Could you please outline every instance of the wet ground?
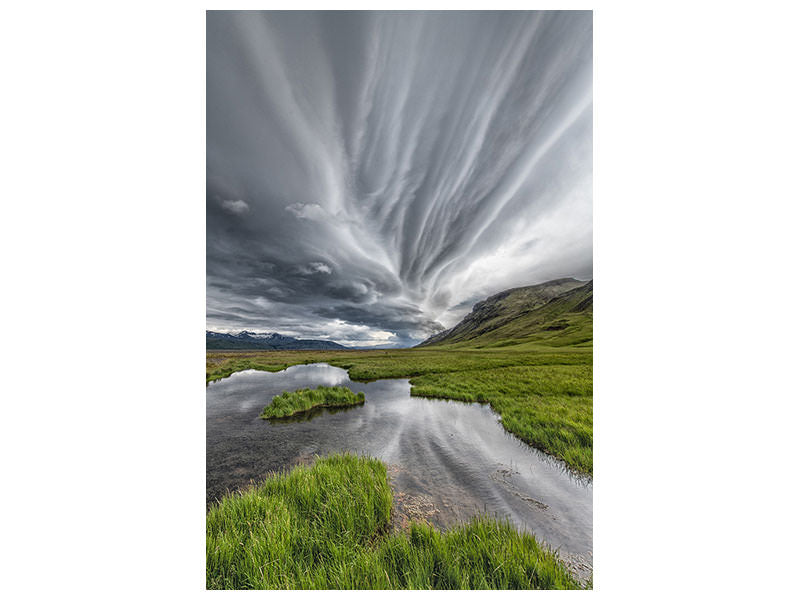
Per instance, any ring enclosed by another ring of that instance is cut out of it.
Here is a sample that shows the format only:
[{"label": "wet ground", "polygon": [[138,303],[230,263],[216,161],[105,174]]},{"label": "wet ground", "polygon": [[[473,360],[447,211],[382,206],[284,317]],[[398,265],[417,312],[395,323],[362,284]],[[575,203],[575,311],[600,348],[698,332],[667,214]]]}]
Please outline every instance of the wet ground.
[{"label": "wet ground", "polygon": [[[314,456],[344,451],[373,455],[387,463],[395,500],[395,528],[404,528],[412,520],[424,520],[442,529],[482,512],[506,519],[557,549],[582,580],[590,574],[592,566],[592,482],[572,474],[562,462],[532,448],[505,431],[488,405],[411,397],[409,380],[381,380],[365,384],[350,381],[345,370],[323,364],[293,366],[279,373],[242,371],[207,386],[207,500],[210,504],[228,490],[240,489],[263,478],[269,473],[312,461]],[[337,410],[320,409],[293,419],[276,422],[259,419],[259,414],[275,395],[289,389],[341,385],[366,393],[366,404]]]}]

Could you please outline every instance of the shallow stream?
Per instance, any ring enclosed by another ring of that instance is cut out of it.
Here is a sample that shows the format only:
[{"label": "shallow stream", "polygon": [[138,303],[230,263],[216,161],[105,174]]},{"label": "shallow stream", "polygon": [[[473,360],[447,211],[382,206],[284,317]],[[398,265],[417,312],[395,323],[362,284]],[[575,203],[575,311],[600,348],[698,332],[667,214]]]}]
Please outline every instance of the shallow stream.
[{"label": "shallow stream", "polygon": [[[592,482],[572,474],[562,463],[531,447],[506,432],[489,405],[411,397],[408,379],[390,379],[367,383],[351,382],[345,370],[324,364],[297,365],[277,373],[250,370],[239,372],[207,386],[207,500],[209,504],[229,490],[240,489],[263,478],[269,473],[312,461],[314,456],[344,451],[369,454],[387,463],[395,498],[396,519],[401,525],[411,519],[423,519],[442,529],[482,512],[505,519],[558,549],[577,573],[584,575],[592,569]],[[366,395],[365,405],[335,410],[321,409],[289,421],[264,421],[258,416],[274,395],[290,389],[341,385]]]}]

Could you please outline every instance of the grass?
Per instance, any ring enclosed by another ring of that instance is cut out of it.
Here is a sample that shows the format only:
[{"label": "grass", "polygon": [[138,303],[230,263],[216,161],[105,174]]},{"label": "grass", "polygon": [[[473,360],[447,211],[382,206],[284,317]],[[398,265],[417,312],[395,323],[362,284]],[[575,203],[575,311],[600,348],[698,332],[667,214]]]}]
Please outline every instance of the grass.
[{"label": "grass", "polygon": [[363,392],[355,393],[345,387],[329,387],[319,386],[316,390],[302,389],[291,392],[287,391],[273,397],[271,404],[265,406],[261,414],[262,419],[277,419],[284,418],[308,411],[316,407],[339,407],[363,404],[366,400]]},{"label": "grass", "polygon": [[591,475],[593,471],[592,360],[591,341],[569,346],[547,345],[539,341],[514,340],[514,344],[496,347],[470,348],[454,346],[393,350],[341,351],[207,351],[206,381],[219,379],[239,370],[250,369],[278,371],[294,364],[323,362],[346,369],[353,381],[367,381],[385,378],[411,378],[413,395],[473,402],[487,402],[500,416],[504,427],[527,443],[564,460],[573,470]]},{"label": "grass", "polygon": [[300,466],[288,473],[271,476],[258,487],[223,498],[207,515],[207,589],[576,589],[578,585],[553,553],[539,545],[533,536],[520,533],[507,523],[481,518],[443,533],[426,525],[412,524],[409,532],[390,534],[392,498],[385,465],[376,459],[345,454],[317,460],[313,466]]},{"label": "grass", "polygon": [[423,375],[411,379],[412,395],[491,403],[494,410],[500,414],[503,426],[529,444],[561,458],[576,470],[585,473],[592,474],[593,416],[592,387],[592,365],[541,365],[505,367]]}]

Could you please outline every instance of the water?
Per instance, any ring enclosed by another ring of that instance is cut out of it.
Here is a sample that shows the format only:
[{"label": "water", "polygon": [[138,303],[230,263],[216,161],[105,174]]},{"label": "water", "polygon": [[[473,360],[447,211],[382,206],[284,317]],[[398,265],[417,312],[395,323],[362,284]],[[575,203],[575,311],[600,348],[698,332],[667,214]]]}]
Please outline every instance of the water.
[{"label": "water", "polygon": [[[207,502],[212,502],[228,490],[239,489],[263,479],[267,474],[313,460],[313,456],[345,451],[368,454],[388,463],[398,521],[423,518],[442,529],[482,512],[508,519],[522,530],[527,530],[560,551],[580,573],[591,568],[592,534],[592,482],[572,475],[562,463],[526,445],[505,431],[488,405],[410,397],[410,383],[405,379],[381,380],[365,384],[350,381],[345,370],[323,364],[293,366],[281,372],[242,371],[207,386]],[[332,411],[324,408],[289,422],[264,421],[258,416],[274,395],[283,391],[322,385],[341,385],[366,394],[365,405]]]}]

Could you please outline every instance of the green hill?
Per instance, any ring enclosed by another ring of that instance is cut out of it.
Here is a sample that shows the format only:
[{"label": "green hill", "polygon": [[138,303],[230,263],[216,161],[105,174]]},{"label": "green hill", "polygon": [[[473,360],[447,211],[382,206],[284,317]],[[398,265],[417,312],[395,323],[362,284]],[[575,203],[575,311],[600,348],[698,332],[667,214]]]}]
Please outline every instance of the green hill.
[{"label": "green hill", "polygon": [[511,289],[492,296],[474,306],[472,312],[453,328],[435,335],[421,343],[419,347],[442,346],[452,347],[489,348],[512,346],[541,346],[562,347],[567,346],[592,347],[593,281],[584,282],[569,278],[555,280],[532,286]]}]

